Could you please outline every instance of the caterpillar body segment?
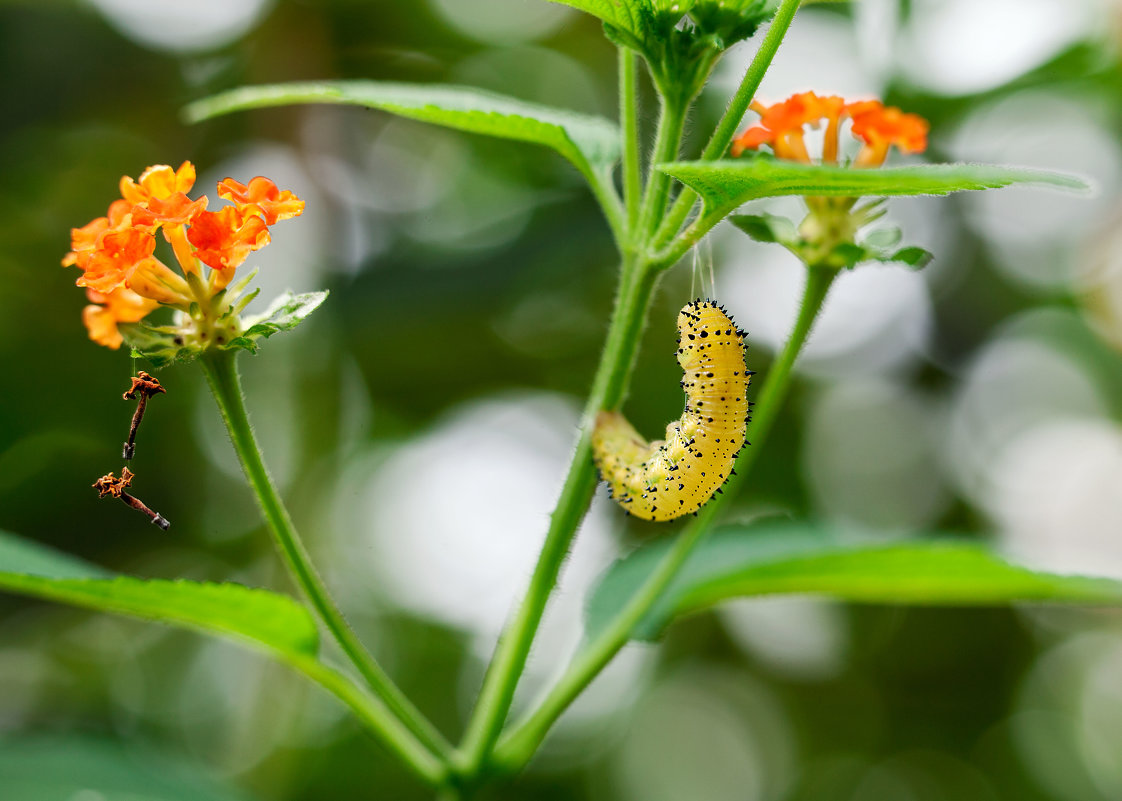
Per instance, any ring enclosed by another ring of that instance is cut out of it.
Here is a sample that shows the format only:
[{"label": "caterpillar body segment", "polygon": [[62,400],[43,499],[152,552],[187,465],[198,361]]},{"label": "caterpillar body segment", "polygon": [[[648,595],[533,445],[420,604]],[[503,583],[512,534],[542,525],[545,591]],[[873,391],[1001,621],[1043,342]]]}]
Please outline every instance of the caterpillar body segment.
[{"label": "caterpillar body segment", "polygon": [[677,357],[684,372],[682,386],[687,396],[683,416],[667,425],[665,439],[647,442],[619,412],[600,412],[591,440],[595,461],[614,498],[629,513],[646,520],[667,521],[696,511],[709,500],[730,475],[735,458],[745,442],[748,412],[746,393],[751,374],[746,368],[743,335],[721,307],[714,302],[696,300],[683,307],[678,318],[679,339]]}]

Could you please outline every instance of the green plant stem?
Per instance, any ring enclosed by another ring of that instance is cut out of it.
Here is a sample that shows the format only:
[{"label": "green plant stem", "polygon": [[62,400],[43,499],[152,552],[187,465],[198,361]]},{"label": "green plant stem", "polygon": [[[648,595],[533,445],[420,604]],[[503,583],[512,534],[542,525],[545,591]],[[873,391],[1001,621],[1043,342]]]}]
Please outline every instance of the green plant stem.
[{"label": "green plant stem", "polygon": [[726,217],[722,214],[708,213],[703,210],[702,214],[689,225],[681,235],[669,243],[665,249],[649,256],[652,265],[659,269],[666,269],[671,267],[702,239],[708,232]]},{"label": "green plant stem", "polygon": [[637,230],[642,189],[639,160],[638,100],[637,81],[637,55],[626,47],[618,47],[620,116],[622,141],[622,186],[627,215],[627,230],[632,233]]},{"label": "green plant stem", "polygon": [[600,363],[582,420],[582,432],[525,596],[503,633],[491,662],[456,761],[459,772],[469,781],[477,778],[503,726],[547,601],[556,583],[559,571],[599,480],[591,454],[591,430],[599,410],[618,408],[622,403],[637,353],[647,311],[658,276],[640,263],[626,258],[621,271],[620,287]]},{"label": "green plant stem", "polygon": [[436,756],[415,737],[381,700],[373,698],[346,676],[333,668],[315,659],[288,659],[290,665],[332,693],[351,709],[359,720],[393,753],[422,780],[434,787],[446,787],[449,775],[448,764]]},{"label": "green plant stem", "polygon": [[[770,24],[768,31],[745,73],[737,90],[699,158],[704,161],[714,160],[724,155],[732,141],[738,127],[788,30],[799,7],[801,0],[782,0]],[[654,237],[656,246],[661,246],[676,234],[693,206],[697,196],[692,189],[684,188]]]},{"label": "green plant stem", "polygon": [[622,251],[628,242],[628,230],[625,219],[625,214],[622,203],[614,187],[610,169],[594,171],[591,175],[587,176],[590,188],[594,196],[603,212],[610,229],[617,248]]},{"label": "green plant stem", "polygon": [[736,464],[737,475],[726,485],[726,492],[711,499],[683,531],[668,554],[624,608],[593,641],[582,649],[539,706],[532,711],[501,740],[495,752],[495,766],[504,771],[515,771],[529,761],[552,726],[564,711],[603,669],[628,641],[632,631],[658,600],[693,550],[705,537],[722,508],[751,469],[776,419],[790,385],[793,366],[809,334],[837,272],[831,269],[810,268],[798,317],[782,352],[770,370],[754,411],[749,431],[754,444],[743,451]]},{"label": "green plant stem", "polygon": [[675,160],[679,153],[688,105],[675,100],[673,96],[662,96],[660,116],[648,169],[648,176],[637,229],[633,233],[633,237],[643,237],[643,251],[650,249],[646,245],[651,239],[666,207],[671,177],[654,167],[659,164]]},{"label": "green plant stem", "polygon": [[249,421],[235,361],[236,351],[210,350],[202,357],[201,363],[245,475],[256,497],[274,541],[294,580],[341,648],[375,693],[423,746],[445,759],[451,748],[441,735],[397,687],[363,645],[346,621],[314,567],[264,464]]}]

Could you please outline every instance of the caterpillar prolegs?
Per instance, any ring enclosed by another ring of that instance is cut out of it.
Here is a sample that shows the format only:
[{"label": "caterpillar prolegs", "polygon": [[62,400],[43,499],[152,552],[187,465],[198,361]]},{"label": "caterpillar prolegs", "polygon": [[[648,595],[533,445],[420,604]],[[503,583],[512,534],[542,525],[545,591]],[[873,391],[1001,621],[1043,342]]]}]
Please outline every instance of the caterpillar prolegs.
[{"label": "caterpillar prolegs", "polygon": [[748,412],[746,392],[752,373],[746,369],[743,335],[720,305],[698,299],[686,305],[678,315],[678,360],[685,373],[682,384],[686,394],[686,407],[681,417],[667,426],[665,441],[646,442],[620,412],[600,412],[592,438],[593,454],[602,478],[608,483],[613,498],[631,514],[646,520],[667,521],[696,511],[708,501],[730,475],[735,458],[745,442]]}]

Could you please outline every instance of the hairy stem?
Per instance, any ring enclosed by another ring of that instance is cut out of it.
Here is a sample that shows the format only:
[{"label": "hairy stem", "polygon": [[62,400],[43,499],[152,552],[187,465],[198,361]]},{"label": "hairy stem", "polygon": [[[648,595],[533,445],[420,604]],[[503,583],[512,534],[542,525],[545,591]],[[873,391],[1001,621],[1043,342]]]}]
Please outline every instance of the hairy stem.
[{"label": "hairy stem", "polygon": [[627,214],[627,231],[634,233],[637,229],[642,188],[639,161],[638,104],[637,77],[637,55],[626,47],[618,47],[619,69],[619,94],[622,143],[622,177],[623,193]]},{"label": "hairy stem", "polygon": [[503,771],[515,771],[529,761],[556,720],[629,640],[631,632],[654,605],[697,545],[711,529],[712,523],[750,471],[777,417],[790,385],[793,365],[807,339],[837,271],[832,269],[810,268],[798,317],[782,352],[770,370],[755,407],[749,432],[755,444],[742,452],[735,465],[737,473],[726,486],[726,492],[711,499],[679,536],[672,549],[622,610],[591,643],[582,649],[539,706],[527,715],[499,744],[495,753],[496,766]]},{"label": "hairy stem", "polygon": [[[725,154],[743,117],[772,61],[799,7],[801,0],[782,0],[762,42],[716,128],[699,158],[705,161],[717,159]],[[684,188],[653,239],[657,245],[662,245],[677,233],[697,198],[693,190]]]},{"label": "hairy stem", "polygon": [[647,241],[640,242],[642,252],[649,250],[647,243],[652,237],[666,207],[670,185],[670,177],[656,168],[658,164],[673,161],[678,157],[688,107],[671,96],[663,96],[661,100],[661,111],[654,144],[648,169],[648,177],[638,227],[633,233],[633,237],[642,237]]},{"label": "hairy stem", "polygon": [[591,500],[598,478],[591,454],[591,431],[596,414],[601,410],[618,408],[622,403],[636,355],[649,304],[658,275],[627,258],[621,270],[620,288],[600,363],[582,420],[582,432],[558,501],[552,514],[545,541],[523,600],[500,638],[460,749],[457,768],[468,779],[477,778],[503,726],[541,618],[575,534]]},{"label": "hairy stem", "polygon": [[[256,497],[274,541],[293,579],[341,648],[375,693],[401,722],[420,746],[445,759],[451,749],[442,736],[397,687],[362,644],[343,616],[313,564],[267,471],[249,421],[235,361],[236,351],[212,351],[205,353],[201,363],[245,475]],[[403,747],[403,743],[391,743],[397,751]]]},{"label": "hairy stem", "polygon": [[603,213],[611,231],[615,243],[618,249],[622,251],[627,244],[629,231],[626,224],[623,206],[612,182],[611,169],[598,169],[588,176],[589,186]]}]

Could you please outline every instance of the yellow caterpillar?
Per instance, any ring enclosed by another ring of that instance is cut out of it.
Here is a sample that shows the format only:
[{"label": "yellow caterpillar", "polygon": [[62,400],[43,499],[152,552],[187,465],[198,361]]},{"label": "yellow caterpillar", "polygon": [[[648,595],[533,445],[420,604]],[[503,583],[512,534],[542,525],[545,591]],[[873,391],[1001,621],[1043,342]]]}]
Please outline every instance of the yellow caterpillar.
[{"label": "yellow caterpillar", "polygon": [[745,442],[748,406],[746,392],[752,373],[746,369],[744,335],[716,302],[696,300],[686,305],[678,315],[679,336],[677,358],[685,373],[682,384],[688,400],[681,418],[667,425],[665,441],[647,442],[619,412],[601,411],[591,439],[595,461],[614,498],[629,513],[646,520],[667,521],[696,511],[709,500],[731,474],[735,458]]}]

